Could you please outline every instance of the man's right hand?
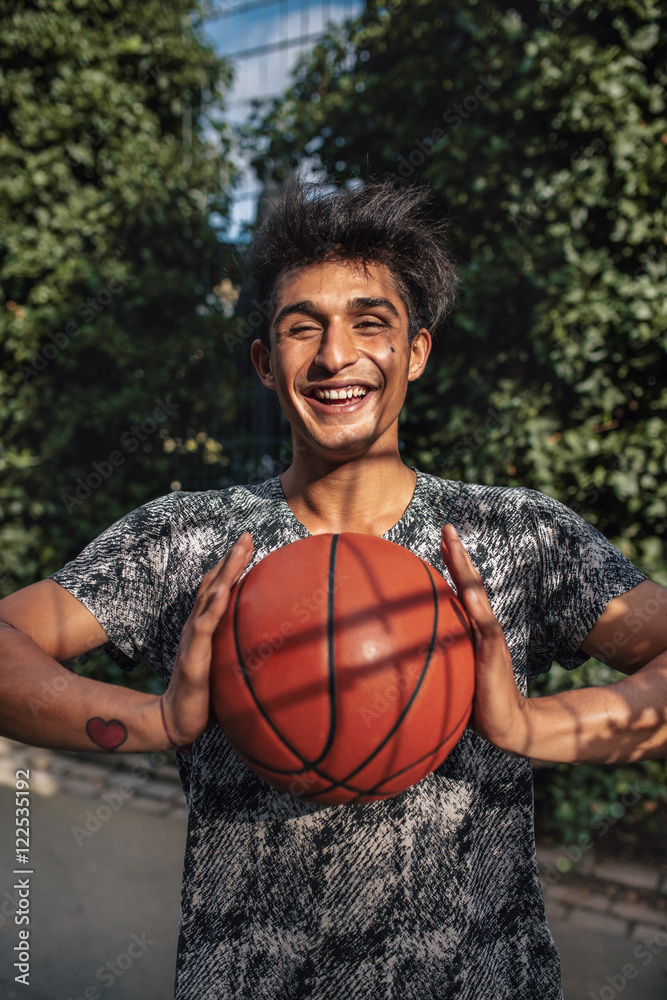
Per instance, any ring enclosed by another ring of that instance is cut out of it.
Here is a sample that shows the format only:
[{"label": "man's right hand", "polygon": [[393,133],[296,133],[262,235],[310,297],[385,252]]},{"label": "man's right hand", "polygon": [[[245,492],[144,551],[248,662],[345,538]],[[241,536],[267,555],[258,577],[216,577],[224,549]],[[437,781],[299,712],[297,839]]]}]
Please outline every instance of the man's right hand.
[{"label": "man's right hand", "polygon": [[[253,549],[251,536],[245,532],[223,560],[203,577],[192,611],[184,627],[168,691],[160,697],[77,675],[60,665],[109,641],[106,633],[92,613],[62,586],[49,579],[33,584],[0,601],[0,734],[26,743],[57,749],[113,752],[148,752],[167,748],[171,743],[188,744],[210,725],[209,679],[212,635],[229,602],[231,590],[247,566]],[[166,736],[161,710],[172,740]]]},{"label": "man's right hand", "polygon": [[253,546],[251,535],[247,532],[242,535],[224,558],[203,577],[192,611],[184,626],[169,686],[162,698],[166,725],[170,740],[177,745],[189,745],[214,722],[211,714],[209,677],[210,673],[213,634],[228,605],[232,588],[238,581],[252,556]]}]

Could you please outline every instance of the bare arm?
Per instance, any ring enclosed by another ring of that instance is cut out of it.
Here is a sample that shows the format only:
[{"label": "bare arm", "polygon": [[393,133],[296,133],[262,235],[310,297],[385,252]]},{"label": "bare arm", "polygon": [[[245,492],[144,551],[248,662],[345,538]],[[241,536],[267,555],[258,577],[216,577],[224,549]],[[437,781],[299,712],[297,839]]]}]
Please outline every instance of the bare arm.
[{"label": "bare arm", "polygon": [[43,580],[0,601],[0,731],[3,735],[40,746],[71,750],[141,752],[170,747],[161,713],[176,744],[189,744],[208,727],[210,711],[209,682],[211,637],[228,603],[230,591],[249,560],[253,544],[246,533],[217,566],[203,578],[192,613],[185,624],[169,688],[161,698],[81,677],[63,668],[61,663],[107,642],[107,635],[95,618],[78,600],[52,580]]},{"label": "bare arm", "polygon": [[570,691],[531,700],[520,695],[514,680],[511,659],[500,624],[494,616],[480,578],[451,524],[443,528],[443,554],[473,625],[476,649],[476,687],[473,726],[479,734],[508,752],[552,762],[604,762],[630,761],[667,756],[667,590],[648,580],[610,602],[582,645],[584,651],[631,675],[607,686]]}]

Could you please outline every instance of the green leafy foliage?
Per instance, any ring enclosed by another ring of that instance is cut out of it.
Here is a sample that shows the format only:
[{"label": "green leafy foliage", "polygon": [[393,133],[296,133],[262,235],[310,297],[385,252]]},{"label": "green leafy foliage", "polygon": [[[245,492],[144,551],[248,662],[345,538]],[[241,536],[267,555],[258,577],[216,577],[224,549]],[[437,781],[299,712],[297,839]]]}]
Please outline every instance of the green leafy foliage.
[{"label": "green leafy foliage", "polygon": [[483,4],[470,0],[446,4],[432,0],[369,0],[362,18],[331,34],[298,69],[291,91],[271,107],[258,108],[254,134],[248,136],[258,164],[279,174],[305,160],[339,182],[369,177],[391,177],[399,184],[427,181],[437,195],[437,210],[450,218],[450,244],[462,267],[461,298],[455,325],[436,347],[429,374],[412,387],[402,431],[409,455],[420,467],[447,477],[536,488],[574,507],[652,577],[667,584],[667,560],[664,547],[667,506],[667,333],[667,257],[665,219],[667,39],[665,10],[651,0],[601,4]]},{"label": "green leafy foliage", "polygon": [[[450,219],[450,245],[461,266],[461,296],[454,325],[435,347],[429,371],[411,390],[402,430],[408,456],[423,469],[449,478],[534,488],[565,502],[589,520],[650,576],[667,585],[665,538],[667,506],[667,230],[665,226],[667,38],[665,9],[651,0],[558,3],[407,0],[369,0],[362,18],[332,32],[299,67],[290,91],[271,106],[260,107],[247,138],[261,172],[271,168],[279,177],[301,163],[340,183],[369,178],[390,178],[398,184],[429,182],[436,196],[436,212]],[[627,782],[640,783],[639,796],[625,818],[646,820],[663,800],[664,764],[649,761],[631,768],[559,767],[538,774],[537,799],[545,830],[564,843],[592,842],[594,818],[622,808]],[[593,661],[572,676],[557,667],[536,685],[535,694],[614,679],[603,665]]]},{"label": "green leafy foliage", "polygon": [[225,188],[232,180],[225,160],[230,141],[212,109],[230,80],[229,71],[198,37],[196,5],[187,0],[38,0],[0,2],[0,337],[0,541],[3,594],[55,570],[101,530],[133,507],[169,490],[186,456],[194,452],[216,464],[224,461],[213,423],[233,415],[233,370],[221,336],[222,310],[212,290],[222,273],[221,249],[207,221],[211,211],[227,211]]},{"label": "green leafy foliage", "polygon": [[[627,846],[636,850],[641,839],[648,856],[664,859],[664,825],[667,814],[667,760],[650,760],[627,765],[558,764],[538,766],[535,772],[535,799],[539,833],[557,846],[575,850],[566,850],[559,862],[559,871],[563,873],[576,866],[592,850],[598,853],[612,853]],[[591,659],[574,671],[566,671],[557,663],[533,685],[532,694],[536,696],[612,683],[624,676],[603,663]]]},{"label": "green leafy foliage", "polygon": [[[563,873],[576,866],[589,852],[610,853],[625,842],[640,850],[643,856],[665,859],[664,825],[667,814],[667,762],[651,760],[624,766],[563,765],[537,770],[535,774],[535,798],[540,833],[565,851],[557,869]],[[575,846],[575,851],[565,850]]]}]

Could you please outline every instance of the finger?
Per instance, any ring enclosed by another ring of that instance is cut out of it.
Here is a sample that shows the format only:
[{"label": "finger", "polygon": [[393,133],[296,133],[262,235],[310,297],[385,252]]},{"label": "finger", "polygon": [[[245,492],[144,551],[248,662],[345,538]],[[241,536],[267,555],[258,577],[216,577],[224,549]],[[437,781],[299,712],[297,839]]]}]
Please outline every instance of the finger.
[{"label": "finger", "polygon": [[454,527],[448,524],[444,526],[442,533],[442,553],[446,563],[455,578],[457,585],[470,586],[475,586],[484,590],[482,578],[472,563],[469,556]]},{"label": "finger", "polygon": [[253,543],[250,534],[245,532],[234,545],[221,565],[220,570],[212,585],[216,592],[211,597],[211,604],[218,599],[219,595],[224,594],[228,597],[232,589],[240,579],[252,556],[253,550]]},{"label": "finger", "polygon": [[208,609],[221,592],[232,588],[239,579],[251,558],[253,550],[252,538],[248,532],[244,532],[222,560],[203,576],[197,595],[196,605],[202,613]]},{"label": "finger", "polygon": [[193,609],[183,630],[174,668],[164,701],[169,705],[169,718],[174,726],[174,736],[185,744],[211,726],[209,679],[212,650],[212,636],[228,605],[232,587],[242,574],[252,555],[253,547],[251,535],[245,531],[224,558],[202,578]]},{"label": "finger", "polygon": [[200,669],[209,666],[211,653],[211,638],[227,608],[232,588],[242,574],[251,557],[253,549],[251,536],[246,531],[235,544],[224,559],[213,569],[215,574],[208,584],[200,586],[193,610],[187,624],[187,661],[189,666],[196,664]]},{"label": "finger", "polygon": [[202,579],[202,585],[205,584],[209,585],[225,574],[225,570],[229,576],[230,567],[236,567],[240,560],[244,560],[243,565],[245,567],[253,549],[252,537],[248,532],[244,532],[237,540],[222,559],[210,570],[206,573]]},{"label": "finger", "polygon": [[230,551],[222,569],[221,576],[233,585],[237,582],[249,562],[253,552],[253,543],[251,535],[247,532],[244,532],[234,545]]},{"label": "finger", "polygon": [[442,534],[442,549],[443,557],[456,585],[458,594],[466,609],[473,625],[481,632],[495,638],[495,633],[500,627],[496,619],[487,596],[481,576],[474,566],[453,525],[445,525]]}]

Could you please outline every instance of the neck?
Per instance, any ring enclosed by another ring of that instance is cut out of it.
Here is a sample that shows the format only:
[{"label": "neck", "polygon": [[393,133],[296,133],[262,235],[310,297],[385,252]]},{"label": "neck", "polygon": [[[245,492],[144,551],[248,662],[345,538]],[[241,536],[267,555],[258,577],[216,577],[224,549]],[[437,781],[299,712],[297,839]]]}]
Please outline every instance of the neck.
[{"label": "neck", "polygon": [[398,521],[411,501],[416,481],[416,474],[404,464],[397,451],[388,453],[368,455],[339,464],[327,463],[323,460],[313,462],[310,455],[307,464],[299,459],[298,452],[293,463],[280,479],[289,506],[299,521],[313,534],[349,531],[381,536]]}]

